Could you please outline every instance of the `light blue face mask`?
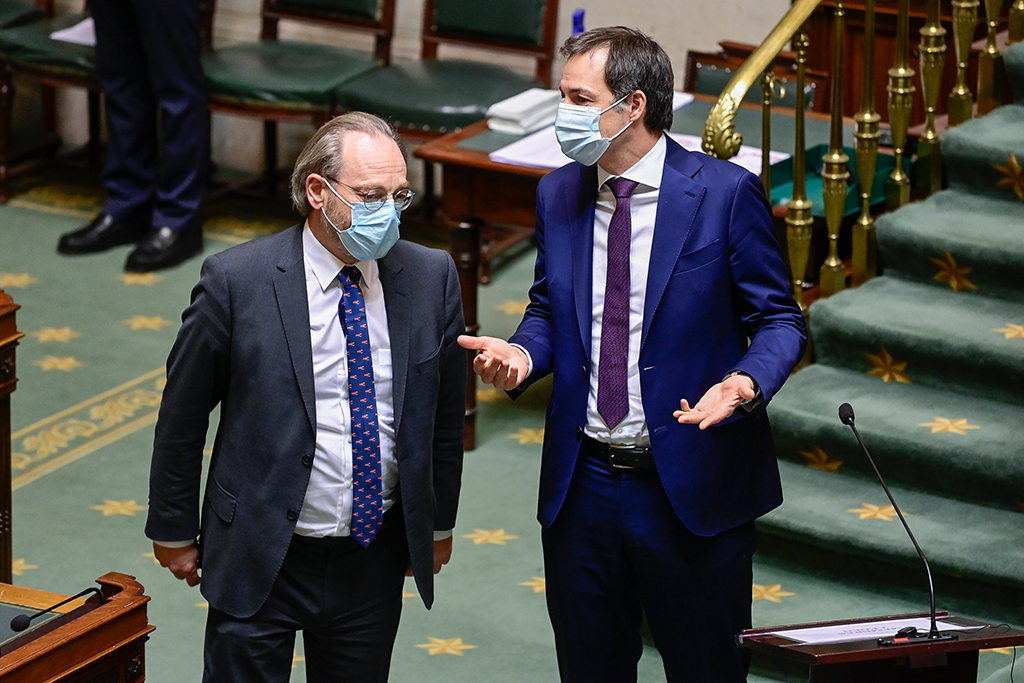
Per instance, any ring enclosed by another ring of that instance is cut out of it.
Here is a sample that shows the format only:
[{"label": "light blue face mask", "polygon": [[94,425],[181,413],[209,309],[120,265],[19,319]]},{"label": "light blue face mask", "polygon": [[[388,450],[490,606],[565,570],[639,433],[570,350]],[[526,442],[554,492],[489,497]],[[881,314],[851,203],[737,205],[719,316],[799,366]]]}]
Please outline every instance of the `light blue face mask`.
[{"label": "light blue face mask", "polygon": [[398,240],[400,236],[399,228],[400,222],[399,212],[393,199],[388,199],[377,210],[369,211],[363,202],[352,204],[346,201],[326,180],[325,184],[336,197],[351,209],[351,227],[345,230],[339,229],[328,216],[323,205],[321,210],[328,223],[333,227],[346,250],[355,258],[360,261],[377,259],[385,256]]},{"label": "light blue face mask", "polygon": [[603,110],[593,107],[569,104],[565,102],[560,103],[557,111],[555,125],[556,136],[563,153],[570,158],[586,166],[594,165],[605,152],[613,140],[628,128],[632,121],[612,137],[602,138],[599,126],[601,115],[626,99],[627,95]]}]

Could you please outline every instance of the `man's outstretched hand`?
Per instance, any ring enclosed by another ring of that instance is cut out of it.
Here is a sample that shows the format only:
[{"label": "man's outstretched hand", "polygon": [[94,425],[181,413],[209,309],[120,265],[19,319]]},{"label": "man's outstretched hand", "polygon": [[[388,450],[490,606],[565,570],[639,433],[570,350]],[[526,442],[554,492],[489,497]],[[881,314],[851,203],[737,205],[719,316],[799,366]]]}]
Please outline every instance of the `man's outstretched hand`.
[{"label": "man's outstretched hand", "polygon": [[523,351],[498,338],[460,335],[457,342],[466,349],[478,351],[473,364],[474,370],[484,382],[506,391],[514,389],[525,379],[529,371],[529,360]]},{"label": "man's outstretched hand", "polygon": [[738,406],[745,401],[754,399],[756,395],[754,384],[750,377],[740,374],[735,374],[710,388],[692,409],[685,398],[680,400],[680,410],[673,411],[673,415],[681,424],[698,424],[700,429],[704,430],[730,417]]}]

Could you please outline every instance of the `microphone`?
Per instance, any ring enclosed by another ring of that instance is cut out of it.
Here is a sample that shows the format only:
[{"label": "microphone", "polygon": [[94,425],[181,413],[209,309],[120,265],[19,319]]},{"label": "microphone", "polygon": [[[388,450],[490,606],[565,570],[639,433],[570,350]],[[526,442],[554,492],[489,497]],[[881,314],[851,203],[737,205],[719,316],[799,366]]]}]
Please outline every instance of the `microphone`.
[{"label": "microphone", "polygon": [[101,605],[104,599],[100,590],[95,587],[90,587],[77,594],[36,613],[31,615],[20,614],[13,617],[10,623],[10,628],[15,632],[20,632],[26,630],[29,626],[31,621],[89,593],[94,593],[99,597]]},{"label": "microphone", "polygon": [[936,621],[935,593],[930,566],[925,555],[905,519],[900,509],[873,460],[856,427],[853,407],[848,403],[843,403],[838,410],[840,421],[851,428],[855,436],[915,548],[924,565],[928,579],[930,602],[930,630],[926,635],[914,627],[907,627],[899,630],[893,638],[878,638],[878,645],[890,646],[939,641],[958,640],[956,633],[939,633]]}]

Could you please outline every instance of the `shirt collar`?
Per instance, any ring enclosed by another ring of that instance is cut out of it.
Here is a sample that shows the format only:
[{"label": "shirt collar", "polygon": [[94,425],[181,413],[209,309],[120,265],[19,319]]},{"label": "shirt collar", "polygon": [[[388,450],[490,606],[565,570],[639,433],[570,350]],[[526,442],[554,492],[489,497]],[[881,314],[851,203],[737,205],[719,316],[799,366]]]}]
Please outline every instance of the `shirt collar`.
[{"label": "shirt collar", "polygon": [[613,176],[598,165],[598,188],[604,187],[607,180],[612,177],[622,177],[636,182],[640,185],[655,190],[659,190],[663,174],[667,145],[665,136],[663,133],[650,151],[631,167],[619,176]]},{"label": "shirt collar", "polygon": [[[313,234],[307,219],[303,229],[302,240],[304,261],[308,272],[311,272],[324,292],[335,282],[342,268],[347,265],[326,249]],[[358,261],[355,265],[359,270],[363,281],[374,281],[378,276],[378,268],[376,260]]]}]

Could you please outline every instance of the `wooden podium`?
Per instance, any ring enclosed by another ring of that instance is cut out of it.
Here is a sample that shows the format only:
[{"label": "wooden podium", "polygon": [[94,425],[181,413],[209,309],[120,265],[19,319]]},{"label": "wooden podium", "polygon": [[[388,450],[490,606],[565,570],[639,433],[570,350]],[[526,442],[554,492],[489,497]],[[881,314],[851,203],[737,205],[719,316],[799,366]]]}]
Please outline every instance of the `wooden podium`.
[{"label": "wooden podium", "polygon": [[[144,644],[153,628],[148,622],[146,603],[151,599],[143,594],[143,587],[131,576],[112,572],[96,579],[104,598],[101,605],[96,595],[87,600],[81,599],[59,609],[56,616],[47,615],[33,621],[32,628],[14,637],[7,623],[0,624],[0,631],[9,637],[0,647],[0,680],[4,683],[137,683],[145,680]],[[34,613],[59,602],[67,596],[0,583],[0,603],[7,613]]]},{"label": "wooden podium", "polygon": [[802,643],[777,635],[788,630],[859,624],[879,621],[930,617],[927,613],[745,630],[736,640],[739,644],[758,653],[787,660],[791,664],[807,666],[809,682],[818,683],[976,683],[978,672],[978,654],[981,649],[1008,647],[1024,644],[1024,632],[1002,625],[995,626],[963,618],[949,616],[944,612],[939,612],[937,621],[971,627],[967,630],[957,630],[958,640],[890,646],[882,646],[877,643],[877,634],[866,640],[817,644]]}]

